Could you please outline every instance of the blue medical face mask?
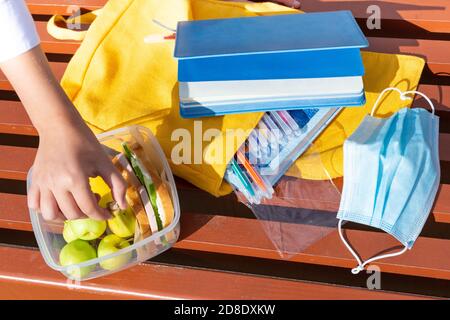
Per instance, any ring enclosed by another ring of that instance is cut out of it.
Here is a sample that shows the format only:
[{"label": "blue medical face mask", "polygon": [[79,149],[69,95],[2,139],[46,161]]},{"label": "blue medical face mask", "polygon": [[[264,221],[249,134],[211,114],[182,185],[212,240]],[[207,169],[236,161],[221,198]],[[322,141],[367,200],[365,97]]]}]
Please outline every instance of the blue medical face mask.
[{"label": "blue medical face mask", "polygon": [[[358,266],[351,271],[356,275],[369,263],[380,259],[400,255],[413,246],[421,231],[431,210],[440,182],[440,168],[438,150],[439,118],[434,113],[434,107],[430,99],[421,93],[414,91],[402,92],[395,88],[386,88],[380,95],[375,103],[370,116],[366,116],[358,128],[344,143],[344,185],[338,214],[339,224],[339,235],[348,249],[358,262]],[[402,251],[375,257],[363,262],[343,237],[341,228],[343,220],[364,224],[380,229],[392,235],[406,247]],[[411,99],[407,94],[420,94],[430,105],[433,113],[421,108],[404,108],[388,118],[377,118],[373,116],[383,94],[391,89],[399,93],[402,100]]]}]

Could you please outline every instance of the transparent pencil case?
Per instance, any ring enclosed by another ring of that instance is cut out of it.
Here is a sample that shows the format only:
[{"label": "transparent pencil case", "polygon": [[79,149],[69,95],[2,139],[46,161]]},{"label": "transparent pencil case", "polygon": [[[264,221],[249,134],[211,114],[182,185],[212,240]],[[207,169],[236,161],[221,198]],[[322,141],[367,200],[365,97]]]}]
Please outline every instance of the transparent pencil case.
[{"label": "transparent pencil case", "polygon": [[[47,265],[63,274],[70,279],[78,281],[92,279],[125,269],[156,256],[172,247],[178,238],[180,230],[180,207],[175,182],[167,160],[158,142],[149,129],[139,126],[130,126],[101,134],[97,136],[115,165],[121,164],[124,169],[122,173],[128,183],[127,198],[130,207],[124,211],[114,207],[114,200],[106,204],[116,211],[111,219],[104,223],[93,220],[46,221],[40,213],[30,210],[31,222],[40,251]],[[134,170],[136,163],[142,166],[143,175],[137,173],[134,181],[146,180],[135,190],[129,180],[130,172],[125,169]],[[152,223],[150,211],[160,219],[164,215],[165,220]],[[149,193],[146,201],[142,200],[145,193],[144,186],[155,193]],[[125,148],[129,150],[134,160],[125,157]],[[107,192],[100,197],[100,204],[105,199],[110,196]],[[27,181],[27,188],[31,183],[31,169]],[[130,198],[137,201],[132,207]]]},{"label": "transparent pencil case", "polygon": [[[336,216],[341,196],[342,178],[332,178],[321,152],[326,149],[322,141],[316,139],[339,113],[343,109],[340,107],[332,108],[315,108],[299,110],[267,112],[245,142],[240,147],[228,165],[224,177],[231,185],[238,200],[249,208],[260,223],[261,227],[282,259],[288,259],[300,253],[308,253],[311,248],[325,240],[329,235],[337,230],[338,220]],[[302,156],[302,160],[293,167],[294,162]]]}]

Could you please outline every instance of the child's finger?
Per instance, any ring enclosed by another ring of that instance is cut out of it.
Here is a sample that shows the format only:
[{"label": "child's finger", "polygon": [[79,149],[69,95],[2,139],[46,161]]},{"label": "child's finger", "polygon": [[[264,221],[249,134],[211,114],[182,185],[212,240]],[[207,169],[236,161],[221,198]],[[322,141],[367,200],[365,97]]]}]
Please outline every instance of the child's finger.
[{"label": "child's finger", "polygon": [[106,220],[112,217],[106,209],[102,208],[98,205],[98,201],[95,194],[93,194],[88,183],[82,187],[72,191],[76,202],[83,213],[89,217],[96,220]]},{"label": "child's finger", "polygon": [[113,165],[109,161],[108,165],[105,165],[101,170],[100,175],[107,184],[111,188],[114,200],[116,201],[121,209],[126,209],[128,206],[126,199],[127,184],[123,177]]},{"label": "child's finger", "polygon": [[64,216],[61,212],[59,208],[56,200],[54,196],[50,191],[51,190],[41,190],[39,191],[40,197],[40,201],[39,199],[40,206],[41,207],[37,209],[42,215],[45,220],[51,221],[64,218]]},{"label": "child's finger", "polygon": [[72,220],[86,218],[86,216],[83,211],[79,208],[72,194],[68,191],[59,191],[54,193],[55,198],[59,207],[61,211],[65,216],[68,220]]}]

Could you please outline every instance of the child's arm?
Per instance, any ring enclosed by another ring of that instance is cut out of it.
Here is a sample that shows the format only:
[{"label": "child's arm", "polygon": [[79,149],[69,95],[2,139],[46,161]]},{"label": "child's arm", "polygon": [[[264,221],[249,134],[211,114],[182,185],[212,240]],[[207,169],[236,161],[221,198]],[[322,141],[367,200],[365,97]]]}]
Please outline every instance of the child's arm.
[{"label": "child's arm", "polygon": [[[126,208],[127,204],[125,198],[126,184],[119,172],[116,170],[94,135],[86,125],[54,77],[44,54],[39,45],[15,57],[0,61],[0,67],[14,87],[39,134],[40,142],[33,168],[32,184],[28,194],[28,202],[30,207],[40,211],[46,219],[66,218],[75,219],[87,216],[98,219],[104,219],[109,217],[107,211],[99,207],[96,199],[89,186],[88,178],[100,175],[109,184],[113,191],[114,197],[121,207]],[[3,42],[0,51],[0,57],[13,53],[8,47],[8,42]],[[0,0],[0,19],[2,15],[2,5],[11,3],[23,2],[18,0]],[[7,40],[9,36],[0,30],[0,41]]]}]

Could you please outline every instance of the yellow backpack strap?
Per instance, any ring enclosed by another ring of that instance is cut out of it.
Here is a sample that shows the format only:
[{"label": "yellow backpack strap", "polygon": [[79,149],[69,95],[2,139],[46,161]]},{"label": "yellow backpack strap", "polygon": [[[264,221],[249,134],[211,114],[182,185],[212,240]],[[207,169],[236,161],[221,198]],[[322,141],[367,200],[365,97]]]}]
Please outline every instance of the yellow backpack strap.
[{"label": "yellow backpack strap", "polygon": [[[87,30],[78,30],[74,28],[70,28],[71,26],[82,25],[88,25],[92,24],[95,19],[101,14],[102,9],[98,9],[78,16],[72,16],[66,19],[60,15],[55,15],[48,21],[47,26],[47,32],[53,37],[60,40],[71,40],[82,41],[86,34]],[[69,28],[60,27],[60,25],[65,25]]]}]

